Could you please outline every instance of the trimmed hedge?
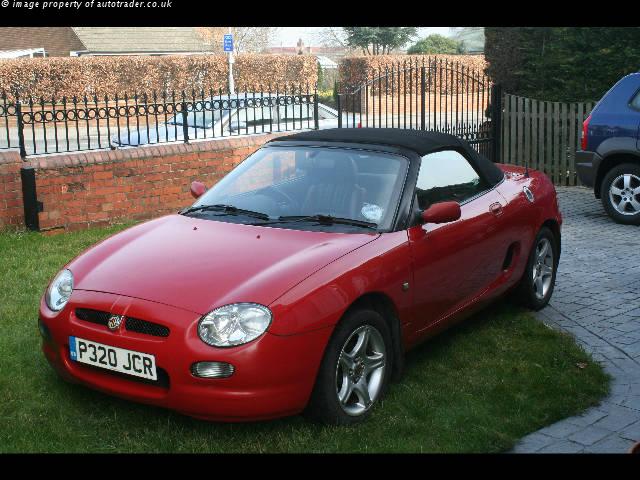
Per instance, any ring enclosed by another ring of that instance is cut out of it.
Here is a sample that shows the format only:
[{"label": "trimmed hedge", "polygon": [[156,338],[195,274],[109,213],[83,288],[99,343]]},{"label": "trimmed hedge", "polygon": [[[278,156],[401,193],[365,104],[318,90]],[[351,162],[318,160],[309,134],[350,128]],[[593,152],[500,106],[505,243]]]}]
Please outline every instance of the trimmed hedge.
[{"label": "trimmed hedge", "polygon": [[[412,62],[417,62],[421,65],[424,60],[425,65],[429,59],[436,59],[437,61],[458,63],[458,64],[481,78],[484,77],[484,71],[486,67],[486,63],[484,55],[374,55],[370,56],[361,56],[349,57],[342,59],[339,65],[339,71],[341,87],[340,90],[343,92],[361,84],[363,82],[378,76],[382,70],[383,75],[386,67],[391,68],[391,64],[396,65],[406,62],[407,66]],[[401,85],[405,82],[401,77]]]},{"label": "trimmed hedge", "polygon": [[[95,95],[99,97],[156,91],[209,90],[227,89],[227,57],[223,55],[194,55],[188,56],[170,55],[166,56],[126,56],[64,57],[0,60],[0,91],[5,90],[8,94],[15,95],[51,98],[91,96]],[[317,80],[317,62],[315,56],[305,55],[282,55],[242,54],[237,56],[233,67],[236,89],[267,87],[270,81],[272,85],[286,83],[313,87]]]}]

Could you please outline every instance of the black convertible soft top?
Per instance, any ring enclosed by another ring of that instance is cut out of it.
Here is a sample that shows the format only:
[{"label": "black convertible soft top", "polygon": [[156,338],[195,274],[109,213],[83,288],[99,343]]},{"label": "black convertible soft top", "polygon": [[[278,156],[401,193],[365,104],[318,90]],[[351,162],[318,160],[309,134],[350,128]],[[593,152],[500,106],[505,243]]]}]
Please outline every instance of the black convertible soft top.
[{"label": "black convertible soft top", "polygon": [[381,145],[404,148],[412,151],[421,156],[438,151],[448,149],[462,150],[477,169],[489,183],[495,184],[502,180],[503,172],[493,163],[474,149],[465,141],[455,136],[439,132],[388,128],[334,128],[329,129],[305,131],[272,139],[269,143],[280,141],[301,141],[324,142],[357,143],[375,145]]}]

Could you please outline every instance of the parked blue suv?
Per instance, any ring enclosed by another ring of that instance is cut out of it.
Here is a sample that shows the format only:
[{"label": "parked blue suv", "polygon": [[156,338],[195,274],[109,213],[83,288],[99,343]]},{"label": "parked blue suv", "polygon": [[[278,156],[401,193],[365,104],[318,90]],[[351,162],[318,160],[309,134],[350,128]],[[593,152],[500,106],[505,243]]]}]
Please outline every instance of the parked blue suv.
[{"label": "parked blue suv", "polygon": [[596,198],[601,198],[606,213],[618,223],[640,225],[640,142],[639,138],[640,122],[640,73],[633,73],[622,78],[599,101],[583,124],[581,150],[576,153],[576,168],[580,181],[585,185],[593,188]]}]

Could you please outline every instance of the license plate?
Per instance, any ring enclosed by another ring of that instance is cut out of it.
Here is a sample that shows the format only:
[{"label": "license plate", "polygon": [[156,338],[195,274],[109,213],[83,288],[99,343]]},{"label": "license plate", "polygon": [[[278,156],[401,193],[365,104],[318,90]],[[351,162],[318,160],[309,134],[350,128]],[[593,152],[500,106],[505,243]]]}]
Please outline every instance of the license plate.
[{"label": "license plate", "polygon": [[157,375],[155,361],[155,357],[149,354],[106,345],[96,342],[72,336],[69,337],[70,355],[72,360],[82,363],[151,380],[157,380]]}]

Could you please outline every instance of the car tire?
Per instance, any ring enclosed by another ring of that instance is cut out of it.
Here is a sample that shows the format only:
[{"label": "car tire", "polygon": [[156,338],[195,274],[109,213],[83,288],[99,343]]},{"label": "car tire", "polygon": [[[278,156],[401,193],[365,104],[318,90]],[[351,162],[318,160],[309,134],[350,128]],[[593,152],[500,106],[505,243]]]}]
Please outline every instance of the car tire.
[{"label": "car tire", "polygon": [[[629,163],[625,163],[613,167],[604,177],[601,186],[601,200],[606,213],[617,223],[633,225],[640,225],[640,165]],[[637,195],[633,190],[638,189]]]},{"label": "car tire", "polygon": [[327,346],[305,414],[308,418],[325,424],[342,425],[349,425],[361,422],[370,415],[372,409],[385,393],[392,375],[393,363],[393,345],[389,328],[381,314],[371,309],[358,309],[347,313],[337,326]]},{"label": "car tire", "polygon": [[516,291],[516,297],[520,304],[535,311],[542,309],[547,305],[553,293],[556,277],[559,256],[557,239],[551,230],[546,227],[542,227],[536,236],[529,254],[525,270]]}]

